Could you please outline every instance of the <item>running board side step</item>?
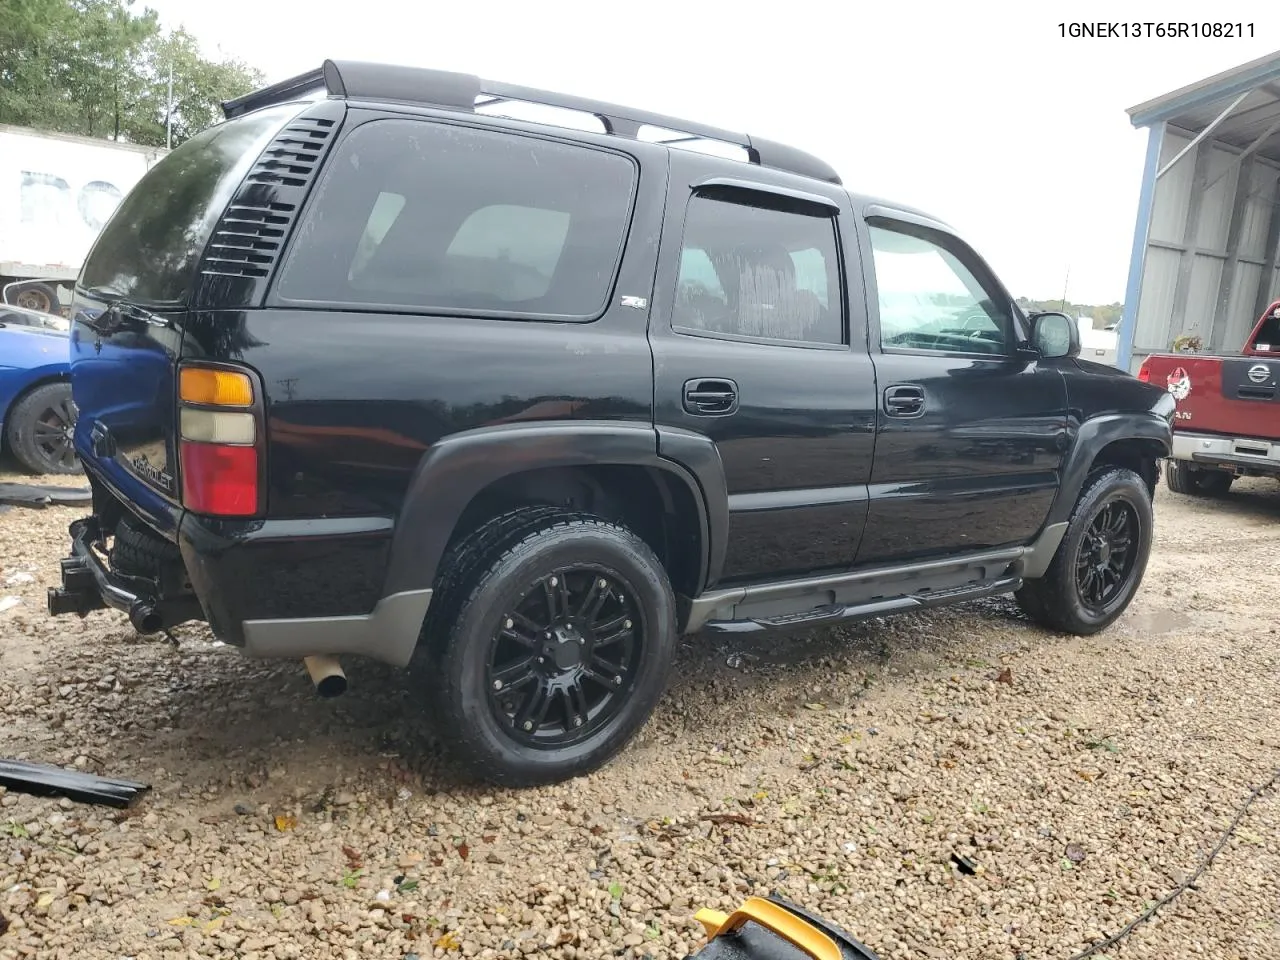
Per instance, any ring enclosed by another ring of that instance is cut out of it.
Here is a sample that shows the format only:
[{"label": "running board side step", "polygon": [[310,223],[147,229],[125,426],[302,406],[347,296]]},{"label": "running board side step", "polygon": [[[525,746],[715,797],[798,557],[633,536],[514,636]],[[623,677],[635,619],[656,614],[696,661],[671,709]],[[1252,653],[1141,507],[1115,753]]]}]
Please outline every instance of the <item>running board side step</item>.
[{"label": "running board side step", "polygon": [[958,588],[890,598],[880,598],[857,604],[829,604],[798,613],[777,616],[728,620],[709,620],[701,630],[715,634],[741,634],[763,632],[784,632],[817,628],[848,623],[880,616],[912,612],[1014,592],[1024,584],[1021,576],[1012,576]]}]

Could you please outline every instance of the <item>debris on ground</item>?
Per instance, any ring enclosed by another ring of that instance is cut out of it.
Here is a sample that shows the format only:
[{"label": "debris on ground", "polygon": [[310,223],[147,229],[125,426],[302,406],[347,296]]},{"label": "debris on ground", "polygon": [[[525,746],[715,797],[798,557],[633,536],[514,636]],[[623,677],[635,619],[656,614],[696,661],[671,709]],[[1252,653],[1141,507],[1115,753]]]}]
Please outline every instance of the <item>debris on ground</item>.
[{"label": "debris on ground", "polygon": [[0,785],[10,790],[40,796],[61,796],[77,802],[127,808],[149,789],[148,785],[133,781],[101,777],[81,771],[23,761],[0,759]]}]

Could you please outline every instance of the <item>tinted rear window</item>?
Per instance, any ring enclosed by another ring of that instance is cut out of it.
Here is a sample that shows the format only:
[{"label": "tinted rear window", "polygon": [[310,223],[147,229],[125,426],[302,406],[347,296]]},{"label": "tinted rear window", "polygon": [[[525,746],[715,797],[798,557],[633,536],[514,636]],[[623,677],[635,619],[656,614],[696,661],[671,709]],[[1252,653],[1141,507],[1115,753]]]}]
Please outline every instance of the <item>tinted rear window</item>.
[{"label": "tinted rear window", "polygon": [[97,239],[81,271],[80,284],[100,296],[113,299],[119,297],[151,306],[184,303],[197,263],[220,214],[254,162],[281,127],[303,109],[303,105],[291,104],[265,109],[207,129],[176,148],[142,178],[118,208]]},{"label": "tinted rear window", "polygon": [[403,119],[387,119],[368,122],[351,133],[334,154],[306,212],[280,276],[278,295],[288,300],[445,311],[589,318],[604,309],[624,240],[632,202],[636,166],[626,157],[581,146],[449,124]]}]

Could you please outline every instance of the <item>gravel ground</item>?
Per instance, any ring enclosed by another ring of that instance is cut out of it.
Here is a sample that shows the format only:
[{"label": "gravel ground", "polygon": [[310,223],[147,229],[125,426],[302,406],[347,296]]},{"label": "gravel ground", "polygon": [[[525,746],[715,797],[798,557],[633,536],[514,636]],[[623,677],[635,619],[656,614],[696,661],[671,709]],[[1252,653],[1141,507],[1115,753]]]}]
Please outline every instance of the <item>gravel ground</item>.
[{"label": "gravel ground", "polygon": [[[154,790],[128,812],[9,793],[0,797],[1,958],[335,958],[431,956],[682,957],[703,943],[692,913],[702,905],[729,910],[749,894],[776,891],[842,924],[884,958],[1067,958],[1128,921],[1187,878],[1251,792],[1280,765],[1280,650],[1272,617],[1280,580],[1274,549],[1280,486],[1249,480],[1217,505],[1159,492],[1156,547],[1143,590],[1127,616],[1102,637],[1079,641],[1029,627],[1006,600],[734,649],[702,638],[684,645],[673,688],[639,740],[605,770],[566,785],[526,792],[468,787],[440,763],[410,676],[352,661],[346,697],[318,701],[300,664],[248,662],[192,626],[175,631],[177,642],[135,637],[122,616],[99,612],[82,621],[46,618],[44,601],[76,507],[0,514],[0,596],[22,600],[0,614],[0,754],[146,780]],[[1106,957],[1280,958],[1280,796],[1264,793],[1198,884]],[[949,866],[953,852],[977,863],[975,876]]]}]

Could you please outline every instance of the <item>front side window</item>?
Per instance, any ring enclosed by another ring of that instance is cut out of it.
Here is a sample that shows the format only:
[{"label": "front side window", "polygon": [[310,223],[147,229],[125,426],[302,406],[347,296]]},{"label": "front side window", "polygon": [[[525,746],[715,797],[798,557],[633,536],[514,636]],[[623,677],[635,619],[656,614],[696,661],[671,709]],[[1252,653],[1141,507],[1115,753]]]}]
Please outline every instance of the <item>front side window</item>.
[{"label": "front side window", "polygon": [[280,276],[278,295],[289,300],[372,306],[403,306],[430,311],[514,314],[589,319],[605,307],[624,242],[635,184],[635,165],[627,158],[581,146],[447,124],[388,118],[360,125],[337,149],[306,212]]},{"label": "front side window", "polygon": [[728,190],[694,196],[689,206],[685,224],[672,325],[681,331],[817,344],[843,344],[844,319],[839,280],[839,262],[834,218],[822,207],[742,191]]},{"label": "front side window", "polygon": [[1005,355],[1012,322],[1009,308],[992,297],[962,260],[939,239],[932,239],[926,231],[909,228],[895,229],[872,225],[870,230],[879,307],[881,348],[896,348],[999,355]]}]

